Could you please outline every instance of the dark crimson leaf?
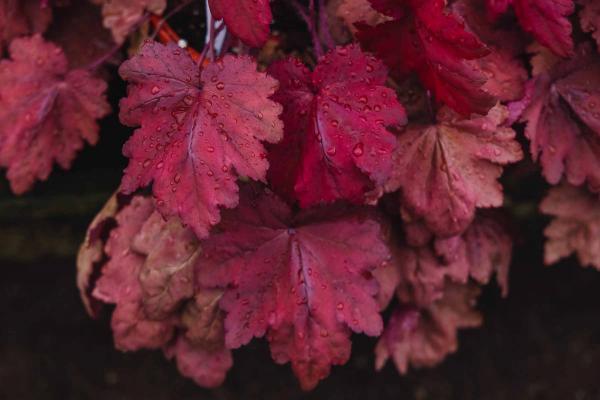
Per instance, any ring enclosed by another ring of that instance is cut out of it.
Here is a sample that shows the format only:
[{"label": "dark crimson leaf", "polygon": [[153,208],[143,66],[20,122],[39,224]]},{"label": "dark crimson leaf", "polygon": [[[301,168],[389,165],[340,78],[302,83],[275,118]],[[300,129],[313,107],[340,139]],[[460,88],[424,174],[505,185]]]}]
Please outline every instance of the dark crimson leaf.
[{"label": "dark crimson leaf", "polygon": [[293,217],[289,208],[271,193],[249,187],[242,189],[240,205],[237,209],[225,212],[221,223],[210,237],[202,243],[204,254],[199,264],[200,282],[209,287],[219,286],[226,289],[219,306],[228,313],[225,321],[226,343],[229,348],[237,348],[249,342],[252,338],[267,335],[274,360],[279,363],[290,362],[304,389],[311,389],[329,373],[331,365],[346,363],[350,353],[350,330],[374,336],[381,334],[382,323],[377,302],[374,297],[377,293],[377,284],[370,272],[390,257],[379,224],[365,213],[354,211],[333,211],[305,212]]},{"label": "dark crimson leaf", "polygon": [[257,47],[261,47],[269,37],[269,26],[272,20],[272,16],[269,3],[269,0],[209,0],[210,9],[216,19],[223,19],[228,29],[245,43],[250,46]]},{"label": "dark crimson leaf", "polygon": [[122,191],[130,193],[153,182],[153,192],[162,216],[178,215],[183,222],[190,225],[198,237],[206,237],[210,227],[220,220],[219,206],[236,207],[238,200],[236,178],[242,175],[257,180],[264,180],[268,166],[265,149],[260,141],[276,142],[281,139],[282,125],[278,117],[282,107],[267,98],[276,90],[277,82],[265,74],[256,71],[256,64],[248,57],[236,57],[228,55],[200,70],[187,53],[173,44],[166,46],[148,41],[137,56],[121,65],[120,75],[130,83],[127,97],[121,100],[121,122],[131,126],[141,126],[124,146],[124,153],[130,160],[122,182]]},{"label": "dark crimson leaf", "polygon": [[269,72],[280,81],[280,87],[273,98],[284,105],[285,138],[281,143],[270,147],[269,158],[272,166],[269,172],[269,179],[275,190],[289,199],[297,199],[302,207],[344,199],[356,203],[365,203],[366,193],[384,184],[389,177],[392,169],[391,154],[396,146],[396,137],[385,128],[406,123],[404,109],[396,99],[394,91],[384,86],[387,75],[387,71],[381,62],[361,52],[357,46],[352,45],[345,47],[340,47],[324,56],[312,73],[297,60],[290,59],[276,63],[270,67]]},{"label": "dark crimson leaf", "polygon": [[7,176],[15,193],[20,194],[30,189],[36,180],[45,180],[49,175],[55,162],[65,169],[69,168],[76,154],[84,145],[84,140],[93,145],[97,142],[99,129],[96,120],[108,114],[110,109],[104,95],[106,83],[93,77],[87,71],[80,69],[70,70],[62,49],[51,43],[47,42],[38,34],[33,37],[14,39],[10,47],[10,59],[0,60],[0,166],[7,169]]},{"label": "dark crimson leaf", "polygon": [[582,3],[583,7],[579,15],[582,29],[586,32],[591,32],[595,40],[600,48],[600,3],[595,0],[580,0],[580,3]]},{"label": "dark crimson leaf", "polygon": [[557,262],[561,259],[576,254],[581,266],[593,266],[600,271],[600,200],[597,195],[592,195],[582,188],[578,188],[568,185],[552,188],[540,206],[540,210],[544,213],[555,217],[544,231],[547,241],[545,245],[545,263],[549,265]]},{"label": "dark crimson leaf", "polygon": [[5,44],[9,43],[14,38],[35,33],[42,33],[46,30],[52,19],[52,9],[49,7],[42,7],[40,0],[0,0],[0,53],[3,51]]},{"label": "dark crimson leaf", "polygon": [[488,10],[490,15],[493,19],[504,13],[508,9],[508,5],[512,4],[520,24],[525,31],[531,33],[535,39],[561,57],[568,57],[573,55],[573,41],[571,37],[572,27],[569,21],[568,16],[573,13],[575,6],[573,0],[487,0]]},{"label": "dark crimson leaf", "polygon": [[448,109],[440,110],[437,125],[410,125],[406,131],[399,136],[399,146],[395,156],[395,174],[386,187],[389,192],[400,188],[402,205],[424,220],[427,227],[439,236],[453,236],[465,230],[473,218],[476,207],[498,207],[502,205],[502,188],[497,181],[502,172],[502,166],[522,159],[521,147],[515,139],[515,133],[512,129],[502,126],[508,115],[506,108],[499,105],[490,110],[488,116],[475,116],[471,119],[464,119]]},{"label": "dark crimson leaf", "polygon": [[394,71],[403,77],[415,71],[425,86],[441,101],[462,114],[468,115],[474,113],[485,114],[494,104],[494,98],[481,89],[487,78],[472,61],[489,54],[489,50],[475,35],[467,31],[458,18],[445,10],[445,0],[403,0],[391,8],[386,6],[378,11],[387,13],[397,19],[372,27],[364,24],[360,25],[357,36],[363,47],[375,53]]}]

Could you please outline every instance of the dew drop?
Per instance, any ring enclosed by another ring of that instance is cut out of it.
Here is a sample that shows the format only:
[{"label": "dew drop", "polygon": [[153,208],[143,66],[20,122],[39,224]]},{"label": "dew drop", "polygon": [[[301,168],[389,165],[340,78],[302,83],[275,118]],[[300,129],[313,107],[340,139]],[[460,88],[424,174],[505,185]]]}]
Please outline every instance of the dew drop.
[{"label": "dew drop", "polygon": [[213,146],[209,146],[208,145],[207,150],[209,153],[213,153],[215,150]]},{"label": "dew drop", "polygon": [[157,86],[153,86],[151,90],[151,92],[154,96],[155,95],[160,92],[160,88]]},{"label": "dew drop", "polygon": [[357,157],[358,157],[362,156],[364,152],[364,148],[363,144],[359,142],[359,143],[356,144],[353,149],[353,155]]},{"label": "dew drop", "polygon": [[150,159],[146,159],[143,163],[143,167],[146,168],[150,166],[151,162],[151,160]]},{"label": "dew drop", "polygon": [[336,120],[331,120],[331,122],[330,122],[333,127],[336,128],[339,126],[339,122]]},{"label": "dew drop", "polygon": [[339,310],[343,310],[344,308],[344,304],[340,302],[340,303],[337,304],[336,308]]},{"label": "dew drop", "polygon": [[223,90],[225,87],[225,86],[223,82],[219,82],[216,84],[216,88],[219,90]]},{"label": "dew drop", "polygon": [[360,100],[358,101],[364,104],[367,103],[368,100],[366,96],[360,96],[358,100]]},{"label": "dew drop", "polygon": [[328,149],[327,149],[326,153],[331,156],[334,156],[336,154],[336,150],[335,146],[333,146]]}]

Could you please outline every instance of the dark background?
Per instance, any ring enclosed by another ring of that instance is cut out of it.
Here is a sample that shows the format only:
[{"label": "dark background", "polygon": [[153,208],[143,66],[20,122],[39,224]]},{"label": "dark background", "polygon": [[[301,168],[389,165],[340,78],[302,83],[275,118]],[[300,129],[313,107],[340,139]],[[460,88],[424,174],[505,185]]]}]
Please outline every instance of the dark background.
[{"label": "dark background", "polygon": [[[529,162],[508,170],[504,178],[507,195],[507,214],[513,222],[512,231],[516,241],[509,298],[502,299],[493,285],[484,292],[479,305],[486,319],[483,328],[461,332],[459,350],[437,368],[410,372],[401,378],[390,363],[378,374],[373,369],[373,339],[355,335],[352,359],[345,366],[333,368],[332,374],[311,393],[301,392],[288,364],[280,367],[272,362],[265,341],[257,340],[234,353],[235,363],[224,385],[217,390],[204,390],[179,375],[175,366],[158,351],[123,354],[113,348],[108,315],[93,321],[84,312],[75,285],[75,255],[88,223],[117,186],[125,163],[119,149],[130,133],[114,114],[102,121],[101,140],[97,146],[83,150],[70,172],[55,170],[48,182],[37,184],[33,192],[18,198],[10,194],[5,180],[0,179],[0,300],[0,399],[207,399],[390,399],[479,400],[564,399],[585,400],[600,399],[600,272],[579,267],[573,258],[550,268],[542,265],[542,231],[547,220],[536,215],[535,208],[547,188]],[[124,86],[112,70],[109,96],[115,110],[119,98],[124,95]],[[173,26],[184,30],[202,18],[195,12],[173,20]]]}]

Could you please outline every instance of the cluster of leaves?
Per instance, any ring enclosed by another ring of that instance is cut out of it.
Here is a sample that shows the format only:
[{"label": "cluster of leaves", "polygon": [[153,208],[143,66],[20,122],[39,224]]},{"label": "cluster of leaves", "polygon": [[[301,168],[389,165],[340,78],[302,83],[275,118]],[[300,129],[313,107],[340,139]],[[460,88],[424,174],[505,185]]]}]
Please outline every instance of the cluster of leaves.
[{"label": "cluster of leaves", "polygon": [[[206,47],[200,52],[185,50],[160,33],[164,20],[155,29],[164,43],[148,40],[118,69],[129,90],[120,103],[120,121],[136,130],[122,149],[129,162],[118,191],[91,224],[78,258],[78,285],[89,314],[97,315],[103,303],[114,304],[112,323],[116,347],[122,350],[159,349],[175,360],[181,372],[203,386],[221,385],[232,362],[232,350],[265,336],[275,363],[290,363],[303,388],[310,389],[350,357],[352,332],[380,338],[375,349],[377,369],[391,358],[399,371],[435,365],[457,348],[457,330],[482,324],[476,303],[480,288],[495,275],[503,295],[507,294],[512,241],[493,209],[503,205],[502,168],[524,158],[514,127],[523,122],[532,158],[539,162],[543,176],[553,187],[540,210],[556,217],[547,228],[546,263],[577,253],[582,264],[600,267],[600,208],[597,195],[600,190],[600,36],[600,4],[594,0],[419,0],[362,0],[281,2],[305,21],[313,43],[294,53],[268,50],[286,38],[270,36],[272,16],[268,0],[208,0],[210,16]],[[75,31],[50,25],[52,13],[87,12],[109,29],[116,49],[153,14],[165,12],[166,0],[92,0],[96,5],[67,5],[54,2],[0,0],[0,46],[9,43],[7,57],[0,62],[0,161],[16,194],[28,190],[36,179],[46,179],[54,162],[67,169],[84,141],[94,144],[98,136],[97,120],[108,113],[101,64],[93,56],[81,57]],[[229,38],[221,48],[214,38],[225,25]],[[183,12],[185,1],[173,8]]]}]

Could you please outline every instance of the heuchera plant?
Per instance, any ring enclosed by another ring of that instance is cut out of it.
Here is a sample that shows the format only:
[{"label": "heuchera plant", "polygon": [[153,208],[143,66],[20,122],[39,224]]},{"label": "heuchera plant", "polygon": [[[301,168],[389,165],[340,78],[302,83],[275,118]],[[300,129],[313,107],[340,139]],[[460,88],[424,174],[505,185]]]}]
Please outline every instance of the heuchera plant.
[{"label": "heuchera plant", "polygon": [[[159,349],[176,362],[180,372],[206,388],[221,385],[233,364],[232,351],[256,339],[266,338],[275,363],[290,364],[303,389],[309,390],[350,357],[353,332],[377,338],[374,366],[380,370],[390,358],[402,375],[412,368],[434,366],[457,349],[458,329],[480,326],[483,320],[475,305],[481,289],[495,276],[503,296],[507,296],[512,243],[499,207],[503,206],[503,168],[524,159],[524,145],[551,187],[539,210],[553,217],[546,229],[545,262],[551,264],[574,253],[582,264],[600,268],[600,0],[273,0],[209,0],[206,4],[206,38],[204,48],[190,48],[169,24],[173,16],[205,5],[201,0],[0,1],[0,163],[15,194],[22,194],[50,175],[54,163],[67,170],[84,143],[95,144],[99,136],[98,121],[111,111],[105,95],[113,64],[128,88],[119,105],[120,122],[135,129],[122,150],[129,162],[119,188],[91,224],[78,257],[78,286],[87,311],[95,317],[110,303],[115,346],[120,350]],[[122,63],[122,46],[128,46],[130,58]],[[292,41],[300,24],[307,30]],[[66,25],[64,15],[77,16]]]}]

